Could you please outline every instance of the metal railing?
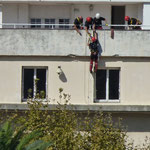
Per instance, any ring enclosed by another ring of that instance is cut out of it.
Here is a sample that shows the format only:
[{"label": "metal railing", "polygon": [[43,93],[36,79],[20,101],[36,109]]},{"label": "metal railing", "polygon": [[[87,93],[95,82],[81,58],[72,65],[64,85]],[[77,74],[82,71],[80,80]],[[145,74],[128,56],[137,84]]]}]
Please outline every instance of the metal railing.
[{"label": "metal railing", "polygon": [[[19,28],[31,28],[35,29],[33,28],[39,29],[37,28],[42,29],[73,29],[74,24],[35,24],[19,23],[2,23],[1,25],[0,23],[0,28],[10,28],[14,29]],[[118,28],[116,27],[121,27],[125,29],[129,28],[130,27],[139,27],[143,28],[144,27],[149,27],[150,29],[150,25],[131,25],[123,24],[125,25],[119,24],[109,24],[106,26],[107,25],[102,25],[103,27],[103,29],[110,29],[112,26],[112,28],[114,27]]]}]

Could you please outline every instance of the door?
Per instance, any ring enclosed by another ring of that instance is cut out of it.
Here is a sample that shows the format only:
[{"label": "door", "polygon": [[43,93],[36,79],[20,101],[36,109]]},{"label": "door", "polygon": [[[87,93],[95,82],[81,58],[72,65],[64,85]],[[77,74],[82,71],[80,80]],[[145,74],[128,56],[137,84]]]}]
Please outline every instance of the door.
[{"label": "door", "polygon": [[[111,19],[111,23],[114,24],[119,24],[117,25],[121,24],[124,25],[125,23],[124,19],[125,15],[125,6],[112,6],[112,11],[111,15],[112,13]],[[111,28],[118,29],[124,29],[124,27],[113,27]]]}]

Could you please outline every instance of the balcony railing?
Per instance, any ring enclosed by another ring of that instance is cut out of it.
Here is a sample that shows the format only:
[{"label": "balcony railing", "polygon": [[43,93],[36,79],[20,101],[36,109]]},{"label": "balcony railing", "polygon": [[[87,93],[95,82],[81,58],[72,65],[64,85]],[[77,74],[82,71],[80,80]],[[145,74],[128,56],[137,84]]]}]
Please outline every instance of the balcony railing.
[{"label": "balcony railing", "polygon": [[[8,28],[6,29],[10,28],[8,29],[13,28],[11,29],[20,28],[30,28],[35,29],[33,28],[39,29],[37,28],[42,29],[64,29],[62,30],[67,29],[65,30],[69,29],[73,29],[74,24],[35,24],[19,23],[2,23],[1,25],[0,23],[0,27],[3,28]],[[124,24],[126,25],[118,24],[109,24],[106,26],[107,25],[102,25],[103,27],[103,29],[108,29],[112,28],[119,29],[128,29],[130,27],[141,27],[141,29],[145,28],[146,27],[150,28],[150,25],[130,25]]]}]

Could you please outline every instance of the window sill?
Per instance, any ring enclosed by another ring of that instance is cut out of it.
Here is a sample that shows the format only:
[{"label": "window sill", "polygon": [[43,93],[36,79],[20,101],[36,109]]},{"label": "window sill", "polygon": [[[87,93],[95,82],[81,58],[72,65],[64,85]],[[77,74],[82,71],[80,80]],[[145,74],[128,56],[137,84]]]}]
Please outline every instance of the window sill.
[{"label": "window sill", "polygon": [[117,100],[102,100],[96,99],[95,98],[94,103],[120,103],[120,100],[116,99]]}]

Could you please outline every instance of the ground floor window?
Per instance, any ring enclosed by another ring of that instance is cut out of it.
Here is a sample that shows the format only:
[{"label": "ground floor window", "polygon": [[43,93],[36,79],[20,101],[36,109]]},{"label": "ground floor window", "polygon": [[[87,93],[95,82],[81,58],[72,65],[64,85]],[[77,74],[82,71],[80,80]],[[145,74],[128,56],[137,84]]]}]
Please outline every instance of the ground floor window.
[{"label": "ground floor window", "polygon": [[96,101],[104,101],[102,100],[106,101],[117,100],[118,102],[119,98],[119,76],[120,70],[118,69],[100,69],[102,70],[98,70],[96,74]]},{"label": "ground floor window", "polygon": [[28,97],[33,98],[39,98],[37,97],[44,99],[46,98],[47,92],[47,68],[45,67],[34,67],[36,68],[30,67],[23,67],[22,76],[22,97],[25,101]]}]

